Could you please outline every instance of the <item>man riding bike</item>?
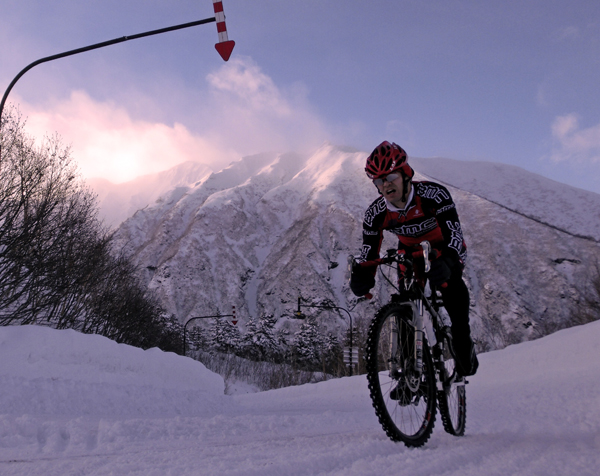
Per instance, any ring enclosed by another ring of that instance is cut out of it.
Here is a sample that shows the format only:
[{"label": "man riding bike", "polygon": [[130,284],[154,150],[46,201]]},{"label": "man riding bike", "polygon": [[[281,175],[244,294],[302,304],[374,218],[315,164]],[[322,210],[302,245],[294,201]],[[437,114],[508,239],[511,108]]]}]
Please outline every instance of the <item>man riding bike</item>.
[{"label": "man riding bike", "polygon": [[[443,302],[452,323],[451,332],[456,355],[458,372],[463,376],[474,375],[479,367],[470,333],[469,318],[469,292],[462,278],[463,269],[467,255],[467,250],[455,205],[448,190],[440,184],[426,181],[413,181],[414,171],[408,164],[406,152],[397,144],[384,141],[371,153],[366,162],[365,171],[381,195],[366,209],[363,226],[363,245],[359,261],[368,261],[378,258],[383,237],[383,230],[387,230],[397,235],[399,242],[399,250],[410,252],[417,250],[421,241],[429,241],[432,247],[431,270],[426,274],[429,281],[441,291]],[[375,269],[358,267],[352,269],[350,288],[356,296],[365,296],[375,284]]]}]

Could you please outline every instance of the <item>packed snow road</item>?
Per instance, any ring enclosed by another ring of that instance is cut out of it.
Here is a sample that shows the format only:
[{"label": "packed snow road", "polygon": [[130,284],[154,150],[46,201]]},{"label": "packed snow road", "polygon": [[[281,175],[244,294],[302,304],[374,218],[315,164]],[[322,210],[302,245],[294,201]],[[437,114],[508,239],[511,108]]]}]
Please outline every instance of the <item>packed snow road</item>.
[{"label": "packed snow road", "polygon": [[117,344],[100,337],[35,327],[0,328],[0,475],[294,475],[538,475],[596,475],[600,473],[600,322],[562,331],[544,339],[481,355],[480,371],[467,387],[467,435],[460,439],[444,433],[439,417],[432,437],[423,449],[411,449],[389,441],[379,426],[371,406],[364,376],[253,394],[223,395],[223,381],[197,362],[155,350],[145,351]]}]

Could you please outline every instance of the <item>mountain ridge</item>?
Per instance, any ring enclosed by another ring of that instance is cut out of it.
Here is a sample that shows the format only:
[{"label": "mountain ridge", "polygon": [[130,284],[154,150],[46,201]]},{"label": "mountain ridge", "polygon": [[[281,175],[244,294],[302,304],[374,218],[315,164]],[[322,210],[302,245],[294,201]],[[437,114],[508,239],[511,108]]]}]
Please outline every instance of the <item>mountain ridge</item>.
[{"label": "mountain ridge", "polygon": [[153,203],[165,194],[176,188],[188,185],[201,180],[211,173],[212,169],[201,163],[188,161],[167,170],[153,174],[144,175],[127,182],[115,184],[104,178],[90,178],[85,181],[96,194],[100,210],[100,217],[110,228],[116,228],[124,221],[137,211]]},{"label": "mountain ridge", "polygon": [[[297,323],[291,318],[299,295],[313,303],[330,300],[347,309],[357,304],[347,285],[346,257],[360,250],[363,213],[377,193],[363,173],[365,153],[326,144],[311,155],[268,153],[244,158],[192,185],[173,190],[153,206],[141,210],[122,224],[115,236],[118,244],[141,266],[144,282],[156,292],[166,309],[182,322],[194,316],[224,314],[235,304],[242,328],[249,317],[270,313],[280,318],[279,326],[293,331]],[[502,167],[494,175],[496,186],[485,189],[489,198],[507,201],[509,205],[517,204],[517,211],[449,184],[461,176],[456,161],[440,159],[428,166],[427,159],[410,159],[419,179],[428,178],[433,170],[444,176],[458,208],[470,252],[465,275],[472,297],[472,328],[480,350],[493,349],[539,336],[565,323],[589,280],[589,256],[598,256],[598,243],[569,235],[559,227],[567,224],[574,234],[594,236],[597,228],[583,214],[590,201],[597,200],[600,208],[600,195],[564,199],[581,215],[557,216],[556,223],[540,223],[539,219],[548,218],[549,201],[557,192],[568,197],[568,189],[553,191],[550,185],[537,185],[529,173],[508,171],[505,182],[515,182],[512,190],[503,182]],[[376,308],[388,300],[390,291],[379,278],[373,302],[358,304],[352,311],[355,322],[368,321]],[[343,316],[317,311],[323,332],[341,333],[348,325]],[[383,248],[396,246],[393,237],[387,237]],[[518,197],[524,197],[527,207],[519,209]],[[479,168],[471,177],[481,181]],[[469,165],[461,164],[465,178]]]},{"label": "mountain ridge", "polygon": [[[514,165],[475,161],[459,161],[455,159],[437,158],[412,158],[410,159],[421,172],[435,181],[465,190],[522,215],[582,238],[589,238],[600,243],[600,194],[567,185],[533,173]],[[535,213],[527,212],[527,204],[531,199],[531,191],[534,187],[547,206],[543,208],[536,208]],[[588,203],[585,214],[573,214],[568,211],[579,207],[583,203]],[[585,228],[588,233],[572,233],[571,228]],[[440,167],[440,163],[445,163],[443,178],[436,172]],[[504,181],[489,180],[499,174],[505,177]],[[448,164],[454,165],[448,168]],[[510,190],[504,190],[508,186]]]}]

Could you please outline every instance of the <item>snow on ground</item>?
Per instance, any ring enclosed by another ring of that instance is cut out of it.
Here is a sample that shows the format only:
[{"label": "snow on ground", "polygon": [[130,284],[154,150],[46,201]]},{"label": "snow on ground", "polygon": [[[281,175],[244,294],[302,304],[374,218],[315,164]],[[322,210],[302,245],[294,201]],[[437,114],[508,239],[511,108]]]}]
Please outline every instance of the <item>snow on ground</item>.
[{"label": "snow on ground", "polygon": [[584,326],[565,330],[542,339],[481,355],[479,375],[472,377],[467,388],[468,412],[466,437],[456,438],[445,434],[438,418],[433,436],[423,449],[411,449],[389,441],[379,426],[369,400],[365,376],[360,376],[260,393],[224,396],[222,379],[206,370],[201,363],[154,349],[144,351],[109,341],[105,338],[32,326],[0,327],[0,475],[7,475],[412,475],[600,475],[600,321]]}]

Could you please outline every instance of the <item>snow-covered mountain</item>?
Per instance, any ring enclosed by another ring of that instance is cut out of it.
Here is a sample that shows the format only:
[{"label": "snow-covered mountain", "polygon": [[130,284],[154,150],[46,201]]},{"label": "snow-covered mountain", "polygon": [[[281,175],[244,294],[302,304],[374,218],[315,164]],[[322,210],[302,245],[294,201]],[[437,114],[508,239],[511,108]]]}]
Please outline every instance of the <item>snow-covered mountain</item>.
[{"label": "snow-covered mountain", "polygon": [[472,161],[467,162],[442,158],[419,158],[410,160],[419,171],[434,180],[466,191],[545,224],[556,227],[562,231],[600,241],[600,210],[597,205],[600,199],[598,194],[554,181],[512,165]]},{"label": "snow-covered mountain", "polygon": [[547,337],[480,355],[480,368],[467,387],[467,435],[459,439],[444,433],[438,416],[432,437],[422,450],[410,449],[388,440],[372,409],[365,375],[251,394],[223,395],[223,380],[194,360],[152,349],[145,351],[110,341],[103,337],[33,326],[0,327],[0,472],[3,476],[40,475],[242,475],[246,476],[315,475],[377,476],[386,474],[418,476],[443,475],[562,475],[596,476],[600,468],[600,418],[598,349],[600,322],[564,330]]},{"label": "snow-covered mountain", "polygon": [[203,164],[195,162],[185,162],[165,171],[141,176],[131,181],[115,184],[103,178],[88,178],[87,183],[97,196],[100,212],[100,217],[110,228],[115,228],[137,211],[153,203],[164,194],[180,187],[186,187],[202,179],[211,173],[212,169]]},{"label": "snow-covered mountain", "polygon": [[[141,265],[146,283],[157,292],[165,307],[183,322],[192,317],[228,313],[234,305],[242,322],[250,316],[266,313],[279,317],[281,326],[295,326],[291,318],[299,295],[315,304],[327,299],[348,310],[356,303],[348,287],[347,256],[360,250],[363,212],[376,196],[376,190],[362,172],[367,153],[326,144],[310,156],[270,153],[247,157],[188,186],[175,188],[154,205],[139,211],[117,230],[117,241]],[[590,277],[591,265],[600,253],[600,195],[563,185],[511,166],[440,159],[410,159],[419,179],[434,179],[447,184],[456,202],[469,248],[469,257],[465,276],[472,293],[472,329],[480,350],[490,350],[546,334],[566,319]],[[351,311],[354,323],[370,319],[375,309],[388,299],[389,290],[380,278],[373,301],[359,304]],[[346,315],[321,310],[320,321],[325,329],[340,332],[347,328]],[[383,246],[395,247],[393,238]]]}]

